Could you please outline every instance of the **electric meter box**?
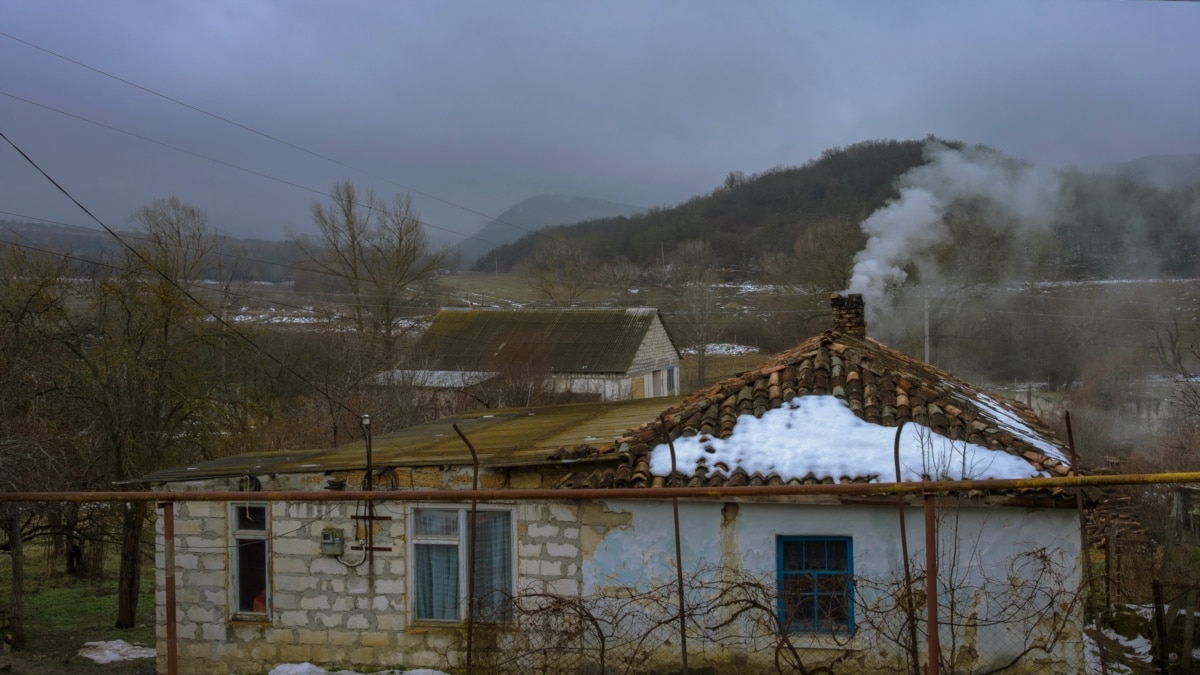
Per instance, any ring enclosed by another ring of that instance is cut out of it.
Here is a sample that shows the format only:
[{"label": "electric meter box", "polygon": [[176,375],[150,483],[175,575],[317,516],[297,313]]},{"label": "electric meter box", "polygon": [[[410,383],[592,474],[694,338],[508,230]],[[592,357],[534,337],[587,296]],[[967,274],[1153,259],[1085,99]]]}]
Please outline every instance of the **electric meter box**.
[{"label": "electric meter box", "polygon": [[320,551],[322,555],[339,556],[344,553],[344,537],[342,529],[329,527],[322,530],[320,545]]}]

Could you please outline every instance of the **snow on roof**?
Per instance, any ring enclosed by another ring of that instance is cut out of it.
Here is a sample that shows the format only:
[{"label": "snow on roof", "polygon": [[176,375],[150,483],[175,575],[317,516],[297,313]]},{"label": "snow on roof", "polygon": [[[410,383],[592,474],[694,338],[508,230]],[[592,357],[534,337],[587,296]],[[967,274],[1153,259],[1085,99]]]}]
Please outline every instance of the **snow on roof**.
[{"label": "snow on roof", "polygon": [[996,426],[1022,439],[1037,448],[1047,456],[1055,459],[1065,464],[1069,463],[1068,458],[1060,449],[1040,436],[1023,421],[1004,408],[995,400],[980,391],[976,396],[975,403],[986,413],[991,416]]},{"label": "snow on roof", "polygon": [[[902,480],[961,478],[978,479],[1073,475],[1066,447],[1030,407],[988,394],[947,372],[839,325],[834,329],[813,337],[746,372],[720,381],[662,412],[658,419],[630,429],[616,440],[613,465],[577,468],[558,482],[563,487],[655,487],[677,485],[704,487],[838,481],[894,481],[893,450],[896,426],[904,423]],[[677,477],[672,478],[665,442],[672,437],[680,454]],[[570,457],[576,459],[590,455],[575,450]]]},{"label": "snow on roof", "polygon": [[[677,469],[687,475],[702,465],[711,473],[729,474],[737,466],[749,473],[778,474],[784,481],[803,478],[811,473],[818,478],[852,478],[866,475],[887,482],[895,479],[894,452],[895,429],[866,422],[855,415],[843,401],[833,396],[800,396],[782,407],[765,412],[761,418],[742,414],[727,440],[704,434],[682,437],[675,441]],[[904,427],[901,437],[900,458],[902,480],[913,481],[927,477],[946,480],[1019,478],[1048,475],[1021,458],[962,441],[953,441],[920,424],[912,423]],[[650,470],[657,475],[670,475],[671,468],[668,444],[662,443],[651,451]]]}]

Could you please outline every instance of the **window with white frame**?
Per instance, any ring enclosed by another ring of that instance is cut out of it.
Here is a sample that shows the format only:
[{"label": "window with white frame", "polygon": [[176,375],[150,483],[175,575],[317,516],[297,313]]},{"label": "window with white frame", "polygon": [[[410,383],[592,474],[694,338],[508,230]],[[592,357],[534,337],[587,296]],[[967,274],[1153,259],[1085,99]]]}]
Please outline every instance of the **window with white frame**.
[{"label": "window with white frame", "polygon": [[268,616],[270,604],[270,585],[269,581],[270,557],[268,507],[267,503],[232,503],[230,507],[230,563],[229,604],[232,615]]},{"label": "window with white frame", "polygon": [[410,600],[414,621],[458,621],[464,618],[467,604],[470,543],[474,532],[474,597],[470,605],[477,620],[499,622],[512,620],[511,600],[515,583],[513,519],[510,510],[479,509],[473,526],[469,507],[413,507],[410,517]]},{"label": "window with white frame", "polygon": [[781,625],[788,633],[850,633],[854,632],[853,613],[853,571],[852,538],[844,536],[780,536],[777,540],[777,556],[779,583],[778,611]]}]

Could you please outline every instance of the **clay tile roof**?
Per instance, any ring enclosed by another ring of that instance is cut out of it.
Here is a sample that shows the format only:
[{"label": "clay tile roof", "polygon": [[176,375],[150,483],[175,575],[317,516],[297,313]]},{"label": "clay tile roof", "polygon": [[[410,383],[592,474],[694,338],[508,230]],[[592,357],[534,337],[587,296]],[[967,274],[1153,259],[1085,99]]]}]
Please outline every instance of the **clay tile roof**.
[{"label": "clay tile roof", "polygon": [[[782,407],[797,396],[830,394],[842,400],[855,415],[870,423],[893,428],[901,422],[919,422],[952,439],[966,441],[1025,459],[1032,467],[1056,476],[1072,475],[1072,470],[1061,458],[1069,456],[1065,446],[1031,409],[1014,401],[993,396],[942,370],[851,331],[829,330],[771,358],[754,369],[694,393],[664,412],[672,439],[700,434],[728,439],[742,415],[761,416],[765,411]],[[668,439],[657,419],[626,432],[621,450],[613,458],[631,465],[633,479],[623,486],[664,485],[746,485],[833,482],[867,482],[881,479],[878,475],[840,476],[809,476],[788,480],[775,476],[748,475],[741,467],[728,467],[719,462],[712,466],[679,467],[679,474],[670,477],[650,476],[648,459],[652,449]],[[1014,419],[1026,429],[1014,429]]]}]

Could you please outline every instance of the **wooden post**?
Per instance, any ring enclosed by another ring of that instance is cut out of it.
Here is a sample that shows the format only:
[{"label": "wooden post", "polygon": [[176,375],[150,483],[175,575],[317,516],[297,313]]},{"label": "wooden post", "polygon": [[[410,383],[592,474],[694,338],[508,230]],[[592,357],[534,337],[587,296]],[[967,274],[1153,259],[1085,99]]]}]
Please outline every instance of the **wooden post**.
[{"label": "wooden post", "polygon": [[1106,609],[1110,609],[1113,605],[1113,599],[1112,594],[1114,583],[1114,576],[1116,572],[1116,549],[1115,538],[1117,530],[1115,525],[1110,525],[1106,543],[1105,584],[1105,603]]},{"label": "wooden post", "polygon": [[[467,604],[466,609],[467,617],[467,647],[466,664],[468,673],[473,673],[473,636],[475,621],[475,578],[476,564],[478,499],[473,497],[471,503],[467,560]],[[477,452],[473,445],[455,422],[452,427],[467,447],[471,454],[473,470],[472,475],[472,491],[478,491],[479,473],[479,462]]]},{"label": "wooden post", "polygon": [[924,495],[924,504],[926,547],[926,584],[927,606],[927,633],[928,637],[927,658],[928,662],[927,671],[929,675],[939,675],[940,645],[938,618],[938,590],[937,577],[938,571],[937,550],[936,499],[935,494],[927,491]]},{"label": "wooden post", "polygon": [[[684,587],[682,565],[680,525],[678,506],[678,498],[672,497],[672,505],[674,532],[675,558],[677,573],[677,587],[679,598],[679,624],[681,648],[681,657],[682,671],[684,675],[689,674],[688,661],[688,654],[686,634],[686,620]],[[673,441],[667,427],[665,416],[660,416],[663,433],[667,440],[670,453],[671,465],[671,479],[676,479],[676,456]]]},{"label": "wooden post", "polygon": [[174,533],[174,502],[167,501],[160,504],[163,510],[164,534],[165,608],[167,661],[167,675],[174,675],[178,674],[176,599],[176,594]]},{"label": "wooden post", "polygon": [[1192,672],[1193,659],[1192,655],[1193,643],[1193,633],[1195,626],[1195,615],[1197,602],[1197,593],[1194,588],[1187,591],[1184,606],[1184,616],[1183,641],[1180,651],[1181,658],[1180,660],[1181,672]]},{"label": "wooden post", "polygon": [[1168,673],[1168,655],[1166,625],[1162,587],[1161,581],[1156,578],[1152,580],[1153,622],[1154,639],[1153,644],[1153,661],[1159,672],[1164,674]]}]

